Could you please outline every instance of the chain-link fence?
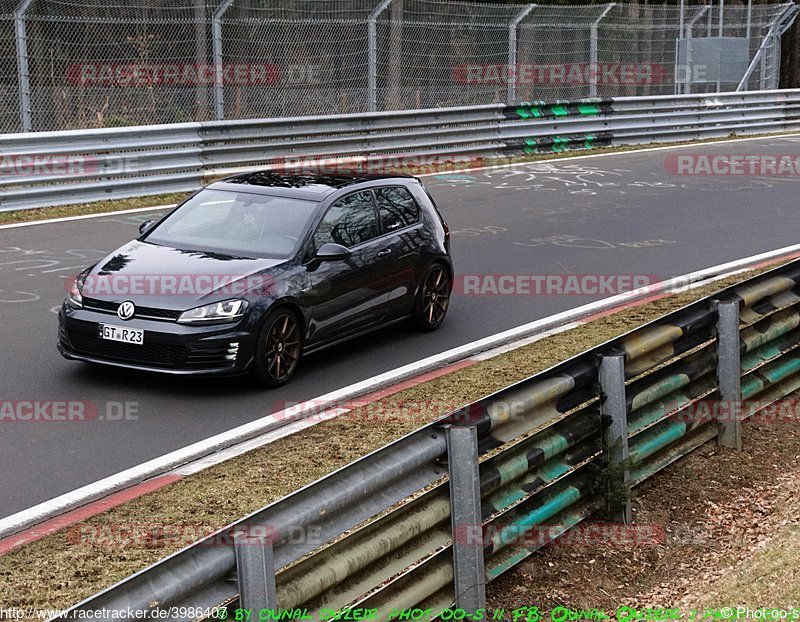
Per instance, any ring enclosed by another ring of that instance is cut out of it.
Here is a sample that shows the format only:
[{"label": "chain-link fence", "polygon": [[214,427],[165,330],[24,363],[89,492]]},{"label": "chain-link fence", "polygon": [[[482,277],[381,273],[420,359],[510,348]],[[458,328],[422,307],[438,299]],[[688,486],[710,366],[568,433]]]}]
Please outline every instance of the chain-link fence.
[{"label": "chain-link fence", "polygon": [[0,4],[0,131],[15,132],[22,130],[20,120],[20,106],[17,73],[15,35],[15,23],[12,5],[3,0]]},{"label": "chain-link fence", "polygon": [[435,0],[135,0],[120,4],[117,0],[0,0],[0,132],[172,123],[195,120],[280,117],[522,101],[776,88],[780,67],[780,36],[791,24],[798,9],[793,3],[745,6],[610,4],[571,5],[489,4]]}]

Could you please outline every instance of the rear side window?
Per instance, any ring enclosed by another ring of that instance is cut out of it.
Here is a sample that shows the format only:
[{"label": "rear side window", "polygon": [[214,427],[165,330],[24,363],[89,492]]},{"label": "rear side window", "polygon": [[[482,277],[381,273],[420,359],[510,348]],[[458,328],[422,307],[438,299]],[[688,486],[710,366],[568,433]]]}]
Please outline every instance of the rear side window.
[{"label": "rear side window", "polygon": [[331,242],[351,247],[367,241],[378,236],[379,232],[371,195],[369,191],[352,194],[344,197],[333,203],[326,213],[314,236],[315,248],[319,249],[323,244]]},{"label": "rear side window", "polygon": [[392,187],[388,188],[379,188],[374,191],[380,219],[384,231],[388,232],[400,229],[416,223],[419,219],[419,207],[408,190],[403,187]]}]

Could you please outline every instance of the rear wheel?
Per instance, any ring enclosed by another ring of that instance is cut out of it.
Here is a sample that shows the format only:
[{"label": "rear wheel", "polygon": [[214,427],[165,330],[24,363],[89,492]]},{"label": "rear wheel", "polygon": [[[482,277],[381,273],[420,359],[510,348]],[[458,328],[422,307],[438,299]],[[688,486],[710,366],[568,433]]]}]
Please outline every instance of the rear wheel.
[{"label": "rear wheel", "polygon": [[439,264],[435,264],[426,272],[419,290],[414,316],[415,323],[422,331],[431,331],[437,329],[444,320],[448,309],[452,287],[452,283],[446,268]]},{"label": "rear wheel", "polygon": [[301,355],[302,347],[302,340],[300,323],[296,315],[288,309],[282,308],[271,312],[266,319],[260,332],[256,349],[255,359],[251,371],[254,380],[263,387],[277,387],[286,383],[294,372]]}]

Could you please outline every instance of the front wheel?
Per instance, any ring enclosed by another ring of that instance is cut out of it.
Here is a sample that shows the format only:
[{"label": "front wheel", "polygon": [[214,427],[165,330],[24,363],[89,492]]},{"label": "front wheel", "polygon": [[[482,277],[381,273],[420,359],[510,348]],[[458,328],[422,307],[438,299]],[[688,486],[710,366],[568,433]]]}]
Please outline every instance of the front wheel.
[{"label": "front wheel", "polygon": [[251,374],[258,385],[272,388],[283,385],[290,379],[300,359],[302,347],[302,340],[299,320],[293,312],[285,308],[275,310],[268,315],[259,334],[254,363],[251,370]]},{"label": "front wheel", "polygon": [[446,269],[441,264],[435,264],[426,272],[420,287],[414,313],[414,322],[422,331],[432,331],[438,328],[444,320],[448,309],[452,286],[452,282]]}]

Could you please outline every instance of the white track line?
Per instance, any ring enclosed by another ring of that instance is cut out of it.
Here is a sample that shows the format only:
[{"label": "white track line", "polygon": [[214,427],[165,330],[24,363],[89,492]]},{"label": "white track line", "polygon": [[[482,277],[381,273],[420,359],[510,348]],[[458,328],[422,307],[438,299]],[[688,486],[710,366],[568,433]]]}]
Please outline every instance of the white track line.
[{"label": "white track line", "polygon": [[[553,315],[440,353],[337,390],[277,413],[269,415],[208,438],[80,488],[0,520],[0,539],[18,532],[26,528],[156,476],[161,475],[215,453],[230,449],[252,439],[255,447],[264,444],[254,440],[288,425],[292,425],[311,416],[314,421],[321,420],[320,413],[355,398],[460,360],[534,336],[587,316],[660,293],[680,291],[741,271],[747,267],[800,251],[800,243],[698,271],[630,292],[620,294]],[[247,450],[227,452],[228,458]],[[212,459],[206,462],[207,467],[216,462]]]},{"label": "white track line", "polygon": [[[421,174],[416,177],[427,177],[440,176],[485,170],[491,170],[511,167],[542,164],[565,161],[640,153],[645,152],[666,150],[747,141],[778,139],[800,136],[798,133],[790,133],[762,136],[734,138],[688,144],[668,145],[656,147],[649,147],[604,153],[584,154],[534,161],[493,165],[448,171]],[[121,214],[126,214],[171,208],[176,204],[166,205],[107,212],[94,214],[64,217],[10,224],[0,226],[0,230],[5,229],[45,224],[49,224]],[[258,170],[257,166],[251,170]]]}]

